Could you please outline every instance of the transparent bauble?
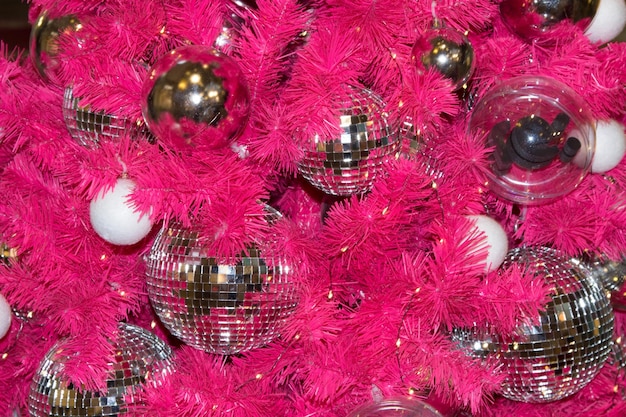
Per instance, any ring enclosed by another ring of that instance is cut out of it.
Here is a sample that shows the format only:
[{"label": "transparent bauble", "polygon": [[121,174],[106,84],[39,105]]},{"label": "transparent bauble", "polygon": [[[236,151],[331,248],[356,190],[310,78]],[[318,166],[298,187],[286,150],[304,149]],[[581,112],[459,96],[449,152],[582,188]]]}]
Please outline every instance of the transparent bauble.
[{"label": "transparent bauble", "polygon": [[224,147],[244,129],[248,119],[250,102],[247,83],[243,74],[235,60],[212,48],[198,45],[191,45],[174,49],[159,59],[150,70],[148,78],[144,81],[142,89],[142,114],[151,132],[160,140],[179,149],[196,148],[217,148]]},{"label": "transparent bauble", "polygon": [[531,1],[523,0],[505,0],[500,3],[500,11],[503,19],[511,31],[528,40],[547,39],[557,23],[568,20],[580,27],[584,30],[589,27],[597,12],[600,0],[535,0]]},{"label": "transparent bauble", "polygon": [[433,68],[446,78],[451,81],[455,90],[461,88],[468,81],[474,70],[474,50],[468,38],[462,33],[447,27],[436,27],[425,31],[416,39],[412,48],[411,57],[413,63],[418,71],[423,72],[429,69]]},{"label": "transparent bauble", "polygon": [[337,120],[328,122],[337,124],[342,131],[337,137],[323,138],[316,135],[303,146],[303,156],[298,165],[299,173],[315,187],[330,195],[347,196],[368,192],[377,178],[384,173],[384,165],[387,159],[394,156],[399,144],[399,138],[387,121],[388,117],[384,110],[384,104],[381,98],[370,90],[354,87],[346,87],[347,92],[339,104],[339,116]]},{"label": "transparent bauble", "polygon": [[74,96],[72,87],[65,88],[63,104],[63,118],[70,134],[77,143],[88,148],[96,148],[100,142],[114,141],[123,136],[127,136],[138,139],[143,138],[148,140],[152,140],[149,132],[142,120],[134,120],[128,117],[108,113],[101,111],[93,111],[89,105],[80,105],[80,98]]},{"label": "transparent bauble", "polygon": [[609,356],[614,327],[614,316],[612,308],[604,290],[588,269],[565,255],[549,248],[517,248],[510,251],[502,267],[506,269],[515,264],[543,279],[550,289],[550,300],[538,317],[527,317],[511,335],[499,334],[489,327],[457,330],[453,334],[453,338],[472,356],[479,358],[491,357],[500,365],[498,369],[503,373],[502,396],[512,400],[534,403],[557,401],[578,392],[598,374]]},{"label": "transparent bauble", "polygon": [[28,399],[28,409],[31,417],[108,416],[130,415],[129,405],[138,405],[137,394],[147,384],[158,386],[174,369],[171,349],[155,335],[137,326],[121,323],[118,329],[117,338],[112,343],[114,350],[114,358],[106,377],[107,392],[89,391],[75,386],[68,378],[65,372],[65,363],[69,358],[63,349],[65,341],[59,342],[47,353],[34,376]]},{"label": "transparent bauble", "polygon": [[150,300],[158,316],[167,329],[186,344],[211,353],[229,355],[263,346],[278,337],[283,326],[295,308],[296,302],[296,290],[291,278],[294,270],[280,257],[263,254],[253,245],[233,263],[220,262],[215,254],[209,253],[203,238],[194,228],[186,228],[174,222],[164,226],[156,238],[147,260],[147,287]]},{"label": "transparent bauble", "polygon": [[530,205],[550,202],[570,192],[578,186],[590,169],[595,147],[595,123],[588,108],[579,96],[567,86],[551,78],[535,76],[522,76],[505,81],[485,93],[473,110],[468,125],[467,134],[476,136],[482,140],[487,151],[489,168],[485,174],[488,187],[499,196],[513,202]]},{"label": "transparent bauble", "polygon": [[377,402],[370,402],[359,407],[350,413],[347,417],[436,417],[441,417],[441,415],[436,409],[425,403],[415,399],[410,399],[401,397],[384,399]]}]

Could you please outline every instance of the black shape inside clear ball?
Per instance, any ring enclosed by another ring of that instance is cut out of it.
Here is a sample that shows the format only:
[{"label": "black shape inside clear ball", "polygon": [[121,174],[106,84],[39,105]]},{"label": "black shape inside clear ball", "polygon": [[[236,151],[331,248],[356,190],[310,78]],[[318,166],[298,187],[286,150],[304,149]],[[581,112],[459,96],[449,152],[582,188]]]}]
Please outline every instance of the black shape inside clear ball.
[{"label": "black shape inside clear ball", "polygon": [[558,143],[559,137],[554,135],[550,124],[543,118],[532,115],[521,119],[517,122],[511,133],[510,142],[514,152],[514,161],[520,166],[530,169],[536,169],[544,166],[550,163],[559,153]]}]

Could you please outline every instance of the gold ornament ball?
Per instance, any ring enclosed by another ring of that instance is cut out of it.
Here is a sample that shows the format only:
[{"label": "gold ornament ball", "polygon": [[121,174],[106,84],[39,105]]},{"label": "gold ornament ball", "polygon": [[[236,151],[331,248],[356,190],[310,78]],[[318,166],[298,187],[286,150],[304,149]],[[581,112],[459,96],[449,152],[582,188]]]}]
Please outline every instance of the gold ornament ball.
[{"label": "gold ornament ball", "polygon": [[55,81],[55,71],[58,71],[58,63],[56,59],[59,47],[59,37],[68,33],[78,31],[82,26],[76,16],[70,15],[54,18],[50,18],[47,12],[43,11],[32,26],[30,35],[29,46],[29,54],[34,66],[40,75],[45,80]]}]

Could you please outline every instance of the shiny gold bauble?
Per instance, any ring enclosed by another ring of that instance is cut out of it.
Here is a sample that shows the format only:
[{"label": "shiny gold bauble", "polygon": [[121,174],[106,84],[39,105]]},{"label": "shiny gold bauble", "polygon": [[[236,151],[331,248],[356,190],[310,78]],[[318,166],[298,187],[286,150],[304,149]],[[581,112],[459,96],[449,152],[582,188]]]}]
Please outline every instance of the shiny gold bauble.
[{"label": "shiny gold bauble", "polygon": [[49,18],[48,12],[42,12],[32,26],[29,44],[29,54],[34,66],[43,79],[55,81],[55,73],[58,69],[58,63],[56,59],[58,54],[59,44],[59,37],[65,34],[79,30],[82,27],[80,22],[75,16],[71,15],[63,16],[55,18]]}]

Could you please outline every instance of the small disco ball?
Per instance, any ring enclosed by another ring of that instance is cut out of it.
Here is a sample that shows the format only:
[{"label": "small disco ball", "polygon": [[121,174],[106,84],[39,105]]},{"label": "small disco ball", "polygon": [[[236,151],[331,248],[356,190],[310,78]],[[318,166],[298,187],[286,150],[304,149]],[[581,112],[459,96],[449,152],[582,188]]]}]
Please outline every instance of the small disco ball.
[{"label": "small disco ball", "polygon": [[427,30],[421,34],[415,42],[412,48],[411,59],[418,71],[423,72],[431,68],[436,69],[439,73],[452,82],[455,90],[461,89],[471,76],[474,70],[474,51],[472,45],[465,35],[451,28],[441,27],[438,27]]},{"label": "small disco ball", "polygon": [[58,66],[57,57],[59,45],[59,36],[80,30],[82,26],[80,22],[75,16],[71,15],[63,16],[51,19],[45,10],[38,17],[32,26],[30,35],[29,46],[29,55],[35,68],[43,79],[56,81],[56,75],[59,70]]},{"label": "small disco ball", "polygon": [[370,190],[377,177],[383,173],[384,162],[395,153],[399,142],[397,135],[388,124],[387,117],[383,110],[385,104],[376,94],[366,89],[350,87],[349,93],[340,105],[339,118],[336,122],[342,131],[339,137],[324,139],[316,136],[303,149],[303,158],[299,161],[298,168],[300,174],[315,187],[330,195],[347,196],[366,193]]},{"label": "small disco ball", "polygon": [[482,358],[489,356],[495,357],[501,366],[501,371],[505,376],[502,387],[502,395],[510,400],[538,403],[560,400],[579,391],[596,376],[609,356],[614,326],[614,314],[605,292],[587,268],[552,249],[546,248],[517,248],[510,251],[502,267],[507,268],[515,264],[528,269],[538,276],[542,276],[551,288],[551,300],[535,320],[527,320],[511,335],[495,334],[492,330],[465,329],[453,332],[453,338],[474,357]]},{"label": "small disco ball", "polygon": [[590,170],[595,146],[595,124],[590,112],[577,94],[567,86],[551,78],[535,76],[521,76],[506,81],[487,92],[476,105],[469,120],[467,134],[474,135],[483,140],[490,162],[489,169],[485,174],[489,188],[499,196],[510,201],[527,205],[551,202],[575,189]]},{"label": "small disco ball", "polygon": [[128,406],[136,404],[134,397],[145,384],[158,384],[173,371],[172,354],[171,349],[155,335],[137,326],[121,323],[116,340],[112,343],[114,348],[114,361],[110,366],[106,381],[107,392],[88,391],[74,386],[64,373],[65,362],[70,358],[64,354],[63,342],[57,343],[44,358],[33,379],[28,400],[28,408],[31,417],[102,416],[120,416],[129,414]]},{"label": "small disco ball", "polygon": [[584,264],[588,267],[592,274],[604,288],[608,292],[619,291],[623,287],[626,280],[626,259],[616,260],[612,260],[605,256],[600,255],[598,256],[593,256],[583,260]]},{"label": "small disco ball", "polygon": [[129,135],[133,137],[140,137],[149,138],[149,133],[142,120],[134,121],[125,117],[108,114],[104,112],[94,112],[87,106],[84,107],[79,105],[80,98],[74,97],[71,87],[65,88],[63,104],[63,116],[69,132],[73,139],[81,145],[90,148],[96,148],[101,141],[113,141],[125,135]]},{"label": "small disco ball", "polygon": [[593,275],[605,289],[610,300],[614,310],[626,312],[626,281],[626,257],[619,260],[611,260],[604,256],[596,256],[584,261],[587,266]]},{"label": "small disco ball", "polygon": [[435,409],[429,405],[421,401],[402,398],[389,398],[378,402],[371,402],[359,407],[350,413],[347,417],[436,417],[443,416]]},{"label": "small disco ball", "polygon": [[142,114],[151,132],[160,140],[180,149],[189,147],[214,148],[224,147],[244,129],[248,118],[250,105],[248,87],[244,76],[235,60],[211,48],[197,45],[190,45],[175,49],[159,59],[150,70],[142,88]]},{"label": "small disco ball", "polygon": [[597,12],[600,0],[535,0],[531,1],[525,0],[505,0],[500,3],[500,11],[504,21],[511,31],[528,40],[534,40],[546,38],[557,23],[568,20],[580,27],[584,30],[588,28]]},{"label": "small disco ball", "polygon": [[296,306],[295,286],[290,282],[290,267],[277,257],[270,260],[255,247],[248,248],[247,254],[242,254],[237,261],[230,264],[220,262],[202,246],[202,238],[195,230],[184,228],[175,222],[164,226],[157,236],[147,259],[147,285],[149,298],[157,314],[167,329],[186,344],[211,353],[229,355],[263,346],[278,337],[282,326]]}]

